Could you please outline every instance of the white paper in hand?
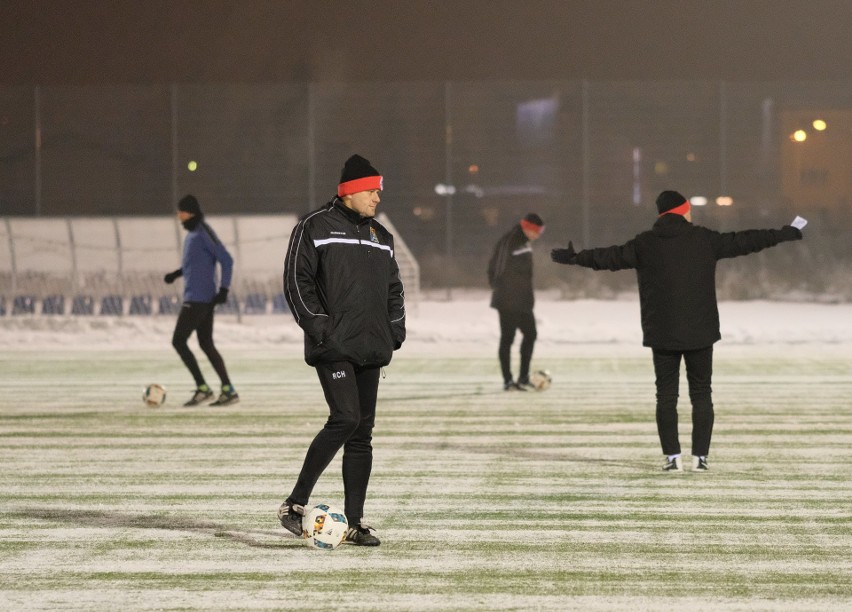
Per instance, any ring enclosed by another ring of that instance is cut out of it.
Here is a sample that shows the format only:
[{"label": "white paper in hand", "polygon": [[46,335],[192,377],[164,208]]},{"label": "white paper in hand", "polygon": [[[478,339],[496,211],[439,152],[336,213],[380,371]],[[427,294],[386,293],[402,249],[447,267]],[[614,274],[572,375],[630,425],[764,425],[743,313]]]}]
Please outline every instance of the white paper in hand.
[{"label": "white paper in hand", "polygon": [[797,215],[793,221],[792,221],[791,225],[797,229],[801,230],[808,224],[807,220]]}]

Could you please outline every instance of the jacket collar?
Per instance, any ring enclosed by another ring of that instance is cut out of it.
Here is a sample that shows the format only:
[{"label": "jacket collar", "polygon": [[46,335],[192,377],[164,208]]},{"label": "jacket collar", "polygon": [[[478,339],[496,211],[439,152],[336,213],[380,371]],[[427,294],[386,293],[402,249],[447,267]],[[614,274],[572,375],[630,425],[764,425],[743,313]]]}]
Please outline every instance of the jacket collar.
[{"label": "jacket collar", "polygon": [[368,217],[364,217],[355,211],[345,206],[341,198],[335,197],[332,201],[332,206],[339,211],[350,221],[355,224],[359,224],[369,222],[370,218]]},{"label": "jacket collar", "polygon": [[652,231],[661,236],[674,236],[679,235],[692,226],[692,223],[686,220],[682,215],[676,214],[664,214],[656,220],[653,226]]}]

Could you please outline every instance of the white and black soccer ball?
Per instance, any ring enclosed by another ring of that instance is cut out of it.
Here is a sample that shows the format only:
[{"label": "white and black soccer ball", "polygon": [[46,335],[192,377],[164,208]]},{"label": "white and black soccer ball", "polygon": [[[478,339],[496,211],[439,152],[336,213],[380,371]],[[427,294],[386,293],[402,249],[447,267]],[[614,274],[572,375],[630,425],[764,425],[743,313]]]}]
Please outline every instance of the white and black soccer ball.
[{"label": "white and black soccer ball", "polygon": [[538,370],[531,374],[529,378],[530,382],[537,392],[546,390],[551,386],[552,380],[551,374],[546,370]]},{"label": "white and black soccer ball", "polygon": [[344,513],[340,510],[325,504],[318,504],[308,511],[302,519],[303,536],[305,537],[308,546],[323,550],[333,550],[341,544],[348,530],[348,522]]},{"label": "white and black soccer ball", "polygon": [[157,384],[150,384],[145,389],[143,393],[143,400],[148,407],[159,407],[166,401],[166,389],[163,385]]}]

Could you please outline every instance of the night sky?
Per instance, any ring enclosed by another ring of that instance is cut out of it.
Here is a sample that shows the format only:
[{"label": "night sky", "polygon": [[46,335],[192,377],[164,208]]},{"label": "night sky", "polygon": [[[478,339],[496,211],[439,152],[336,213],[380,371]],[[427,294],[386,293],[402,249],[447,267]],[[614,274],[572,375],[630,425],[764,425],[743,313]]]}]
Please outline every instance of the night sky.
[{"label": "night sky", "polygon": [[0,83],[26,85],[121,83],[324,81],[577,79],[612,80],[849,80],[852,76],[852,1],[848,0],[333,0],[264,1],[256,0],[0,0]]}]

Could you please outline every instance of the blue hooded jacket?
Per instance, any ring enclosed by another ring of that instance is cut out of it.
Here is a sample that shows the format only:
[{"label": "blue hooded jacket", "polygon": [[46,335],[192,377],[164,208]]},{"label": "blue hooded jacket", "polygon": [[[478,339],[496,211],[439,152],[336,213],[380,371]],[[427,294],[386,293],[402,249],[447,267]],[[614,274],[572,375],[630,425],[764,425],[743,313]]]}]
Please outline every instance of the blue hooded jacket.
[{"label": "blue hooded jacket", "polygon": [[183,298],[185,302],[194,302],[211,303],[218,292],[216,281],[216,262],[221,265],[221,278],[220,287],[225,288],[230,288],[233,268],[233,259],[215,233],[206,222],[202,221],[188,232],[184,242],[181,268],[184,281],[184,291]]}]

